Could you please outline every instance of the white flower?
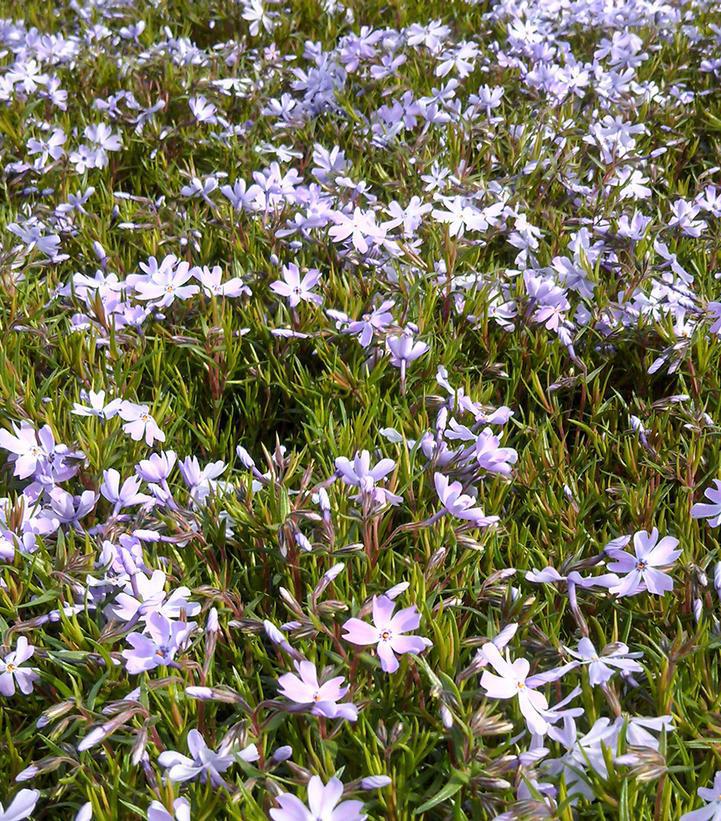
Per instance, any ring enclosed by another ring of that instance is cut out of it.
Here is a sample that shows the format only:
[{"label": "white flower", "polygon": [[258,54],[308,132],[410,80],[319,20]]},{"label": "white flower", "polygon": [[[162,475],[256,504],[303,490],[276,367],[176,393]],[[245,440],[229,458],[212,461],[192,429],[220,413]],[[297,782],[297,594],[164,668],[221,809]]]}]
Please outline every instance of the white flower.
[{"label": "white flower", "polygon": [[481,678],[481,685],[486,691],[486,697],[505,700],[517,697],[520,709],[531,732],[542,736],[548,731],[549,725],[540,713],[548,709],[548,702],[544,695],[533,689],[534,682],[528,678],[530,663],[524,659],[516,659],[512,664],[503,657],[494,643],[488,642],[482,646],[483,653],[488,662],[496,671],[498,675],[485,670]]}]

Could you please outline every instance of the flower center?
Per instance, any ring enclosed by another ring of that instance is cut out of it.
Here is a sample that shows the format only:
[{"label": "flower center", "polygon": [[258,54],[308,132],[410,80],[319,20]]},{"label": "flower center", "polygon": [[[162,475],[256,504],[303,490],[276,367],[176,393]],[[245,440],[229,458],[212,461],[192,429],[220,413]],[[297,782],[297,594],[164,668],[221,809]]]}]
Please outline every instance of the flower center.
[{"label": "flower center", "polygon": [[516,682],[516,686],[519,691],[525,689],[525,682],[521,681]]},{"label": "flower center", "polygon": [[145,413],[143,413],[142,415],[141,413],[140,419],[142,422],[147,423],[149,420],[149,415]]},{"label": "flower center", "polygon": [[392,638],[392,633],[393,632],[388,629],[386,629],[381,632],[380,637],[382,641],[388,641]]},{"label": "flower center", "polygon": [[8,663],[6,666],[6,671],[11,674],[17,669],[17,665],[13,663]]},{"label": "flower center", "polygon": [[644,571],[647,567],[647,562],[643,560],[639,560],[636,565],[636,569],[640,571]]}]

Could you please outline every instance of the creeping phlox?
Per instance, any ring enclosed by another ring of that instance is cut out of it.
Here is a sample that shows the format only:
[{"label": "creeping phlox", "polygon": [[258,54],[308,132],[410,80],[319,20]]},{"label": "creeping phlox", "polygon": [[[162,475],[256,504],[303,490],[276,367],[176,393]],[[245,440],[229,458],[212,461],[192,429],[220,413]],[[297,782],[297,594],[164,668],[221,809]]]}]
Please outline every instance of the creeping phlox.
[{"label": "creeping phlox", "polygon": [[708,0],[378,2],[251,0],[201,4],[60,0],[52,20],[28,0],[27,19],[0,19],[0,120],[5,218],[0,229],[0,683],[6,780],[38,789],[3,789],[0,821],[60,812],[79,821],[143,814],[151,821],[225,817],[287,821],[353,821],[369,817],[548,818],[634,812],[643,818],[721,819],[721,781],[708,733],[718,725],[721,484],[716,431],[721,195],[718,149],[721,9]]}]

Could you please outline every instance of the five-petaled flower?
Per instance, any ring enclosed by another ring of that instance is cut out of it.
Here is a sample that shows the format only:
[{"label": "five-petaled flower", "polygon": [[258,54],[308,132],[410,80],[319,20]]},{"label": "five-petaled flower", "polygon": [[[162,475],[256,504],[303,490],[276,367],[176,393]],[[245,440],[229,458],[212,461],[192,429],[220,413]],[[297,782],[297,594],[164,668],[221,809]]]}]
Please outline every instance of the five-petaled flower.
[{"label": "five-petaled flower", "polygon": [[342,628],[347,632],[342,636],[349,642],[361,646],[375,644],[383,672],[393,673],[398,670],[399,664],[396,654],[422,653],[431,643],[428,639],[414,635],[404,635],[409,631],[417,629],[420,623],[420,615],[415,605],[402,609],[393,616],[394,602],[386,596],[374,596],[372,604],[373,618],[373,625],[356,618],[352,618],[346,621]]},{"label": "five-petaled flower", "polygon": [[341,802],[343,791],[343,783],[334,776],[325,786],[319,776],[313,776],[308,783],[307,794],[307,805],[295,796],[289,793],[282,793],[275,798],[279,808],[270,809],[270,817],[275,821],[362,821],[365,817],[362,813],[363,805],[361,801],[355,800]]},{"label": "five-petaled flower", "polygon": [[651,532],[639,531],[633,535],[634,554],[627,553],[618,547],[606,547],[606,553],[613,561],[608,564],[608,570],[618,574],[626,574],[617,584],[609,588],[610,592],[620,597],[646,591],[660,596],[673,589],[673,580],[663,569],[672,565],[683,551],[675,549],[678,544],[678,539],[668,536],[658,540],[659,534],[656,527]]},{"label": "five-petaled flower", "polygon": [[350,703],[336,703],[348,693],[348,686],[343,686],[343,676],[331,678],[320,685],[316,668],[312,662],[304,660],[295,662],[297,674],[291,673],[283,674],[278,680],[279,692],[288,699],[307,708],[315,715],[331,718],[342,718],[354,722],[357,718],[358,712],[356,706]]},{"label": "five-petaled flower", "polygon": [[22,635],[18,637],[15,649],[0,660],[0,694],[8,697],[14,695],[16,686],[23,694],[27,695],[33,692],[33,684],[39,677],[35,668],[21,666],[34,655],[35,648],[29,644],[26,637]]}]

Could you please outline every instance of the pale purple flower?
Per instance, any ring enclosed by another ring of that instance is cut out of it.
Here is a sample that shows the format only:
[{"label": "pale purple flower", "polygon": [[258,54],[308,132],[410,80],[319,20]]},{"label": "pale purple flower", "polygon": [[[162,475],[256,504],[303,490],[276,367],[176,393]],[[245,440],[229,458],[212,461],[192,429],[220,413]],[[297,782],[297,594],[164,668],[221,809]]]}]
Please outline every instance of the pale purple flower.
[{"label": "pale purple flower", "polygon": [[182,782],[200,777],[201,782],[209,781],[211,785],[216,787],[226,785],[222,775],[235,761],[233,754],[221,754],[209,748],[202,736],[195,728],[188,732],[187,742],[190,758],[175,751],[164,751],[158,758],[158,763],[167,770],[166,774],[168,779],[173,782]]},{"label": "pale purple flower", "polygon": [[315,269],[310,269],[301,279],[299,267],[294,262],[282,267],[283,279],[275,281],[269,285],[272,291],[287,299],[290,307],[294,308],[302,301],[311,302],[318,305],[322,304],[322,297],[312,291],[320,279],[322,273]]},{"label": "pale purple flower", "polygon": [[399,669],[399,663],[395,654],[422,653],[431,643],[428,639],[414,635],[404,635],[409,631],[417,629],[420,623],[420,614],[415,605],[402,609],[393,616],[394,602],[386,596],[374,596],[372,604],[373,618],[373,625],[356,618],[351,618],[344,623],[343,628],[346,632],[342,637],[353,644],[364,646],[375,644],[383,672],[393,673]]},{"label": "pale purple flower", "polygon": [[401,380],[404,382],[407,364],[414,361],[424,354],[429,350],[429,346],[425,343],[420,341],[415,341],[411,331],[405,331],[404,333],[388,337],[386,341],[390,356],[391,365],[401,369]]},{"label": "pale purple flower", "polygon": [[483,672],[480,684],[485,689],[487,698],[502,699],[511,699],[517,697],[520,709],[531,732],[543,736],[550,726],[541,714],[548,709],[548,703],[544,695],[533,688],[535,682],[528,675],[531,666],[526,659],[517,659],[512,663],[503,658],[495,644],[488,642],[482,646],[483,653],[488,662],[496,671],[497,675],[487,670]]},{"label": "pale purple flower", "polygon": [[350,238],[355,249],[362,254],[367,253],[369,246],[368,240],[380,241],[384,238],[386,229],[377,225],[374,211],[364,211],[357,206],[351,216],[339,211],[333,212],[331,216],[335,224],[329,229],[329,235],[337,243]]},{"label": "pale purple flower", "polygon": [[86,393],[81,391],[81,398],[85,398],[89,405],[83,405],[79,403],[74,403],[73,408],[71,412],[76,415],[89,417],[93,416],[103,419],[109,419],[117,414],[122,404],[123,399],[115,399],[106,403],[106,393],[103,389],[97,392],[91,390]]},{"label": "pale purple flower", "polygon": [[7,697],[14,696],[16,685],[22,694],[27,695],[33,692],[34,682],[40,678],[35,668],[21,666],[34,655],[35,648],[29,644],[26,637],[22,635],[17,638],[16,648],[0,660],[0,694]]},{"label": "pale purple flower", "polygon": [[512,472],[512,465],[516,463],[518,456],[514,448],[500,447],[500,438],[493,433],[491,429],[487,427],[477,436],[474,452],[475,457],[481,469],[487,472],[509,477]]},{"label": "pale purple flower", "polygon": [[34,810],[41,793],[38,790],[23,789],[18,792],[10,803],[5,809],[0,802],[0,821],[19,821],[30,817]]},{"label": "pale purple flower", "polygon": [[693,811],[682,814],[680,821],[721,821],[721,771],[717,771],[714,777],[713,786],[710,788],[701,787],[697,789],[698,796],[707,802],[705,806]]},{"label": "pale purple flower", "polygon": [[9,451],[11,455],[10,461],[14,463],[14,475],[20,479],[24,479],[34,474],[39,464],[46,460],[55,449],[55,441],[50,427],[46,425],[37,432],[33,426],[24,421],[19,424],[12,423],[12,432],[5,430],[0,430],[0,448]]},{"label": "pale purple flower", "polygon": [[434,482],[436,490],[446,512],[456,517],[473,523],[478,527],[487,527],[500,521],[498,516],[486,516],[480,507],[474,507],[476,500],[470,496],[462,493],[463,487],[459,481],[450,482],[447,476],[439,473],[434,473]]},{"label": "pale purple flower", "polygon": [[191,112],[194,118],[200,123],[216,124],[219,120],[216,116],[217,109],[215,105],[210,103],[204,96],[200,95],[197,97],[191,97],[188,101]]},{"label": "pale purple flower", "polygon": [[585,774],[588,767],[604,779],[608,777],[604,748],[610,749],[615,744],[616,734],[615,728],[607,717],[598,718],[587,733],[579,738],[574,717],[568,716],[564,718],[562,730],[554,727],[549,728],[549,736],[566,747],[567,752],[560,758],[550,760],[544,764],[548,773],[558,777],[563,776],[566,782],[568,794],[584,797],[593,801],[594,793]]},{"label": "pale purple flower", "polygon": [[139,299],[151,301],[155,307],[166,307],[172,304],[176,298],[184,300],[198,293],[200,288],[196,285],[186,285],[193,275],[193,271],[187,261],[182,261],[176,267],[159,269],[154,276],[135,280],[135,290]]},{"label": "pale purple flower", "polygon": [[243,210],[248,211],[252,211],[256,209],[256,201],[261,191],[260,187],[254,184],[248,187],[245,181],[241,179],[235,182],[233,186],[227,185],[221,186],[220,191],[230,202],[235,211],[239,211]]},{"label": "pale purple flower", "polygon": [[123,430],[135,441],[139,441],[144,438],[149,447],[156,440],[161,442],[165,441],[165,435],[160,429],[152,415],[150,414],[148,405],[140,405],[127,401],[123,401],[117,414],[124,420]]},{"label": "pale purple flower", "polygon": [[186,645],[189,638],[196,626],[196,622],[169,621],[165,616],[158,612],[152,612],[149,616],[146,624],[147,634],[134,632],[128,635],[125,640],[131,645],[132,649],[124,650],[121,654],[125,660],[126,668],[130,674],[136,674],[153,669],[161,665],[172,666],[174,657],[179,650]]},{"label": "pale purple flower", "polygon": [[[214,206],[211,196],[218,187],[218,179],[214,176],[209,176],[202,178],[193,175],[188,185],[181,187],[180,192],[181,196],[190,198],[199,197],[212,207]],[[180,293],[178,297],[185,298]]]},{"label": "pale purple flower", "polygon": [[606,683],[614,674],[618,670],[627,673],[644,671],[642,667],[635,659],[641,657],[643,653],[630,653],[627,644],[617,643],[607,646],[600,656],[589,638],[585,637],[580,640],[576,651],[566,648],[567,652],[588,667],[590,684],[594,686]]},{"label": "pale purple flower", "polygon": [[227,469],[227,464],[220,460],[207,464],[202,470],[196,457],[192,456],[180,462],[178,466],[183,479],[190,489],[191,498],[196,505],[201,506],[205,503],[209,495],[215,491],[222,484],[217,481],[218,477]]},{"label": "pale purple flower", "polygon": [[124,592],[119,593],[111,607],[113,613],[118,619],[128,622],[137,618],[147,623],[153,613],[159,613],[170,620],[179,618],[183,612],[188,616],[196,616],[200,611],[200,603],[188,601],[190,590],[184,586],[176,587],[169,595],[165,593],[166,574],[160,570],[154,570],[151,576],[147,576],[141,572],[134,573],[128,582]]},{"label": "pale purple flower", "polygon": [[197,267],[193,269],[194,276],[200,282],[204,292],[208,297],[219,296],[234,298],[243,295],[250,295],[251,291],[243,282],[239,277],[234,277],[222,283],[222,269],[218,264],[211,269],[207,265],[200,268]]},{"label": "pale purple flower", "polygon": [[319,685],[317,671],[315,665],[309,661],[294,661],[297,673],[286,673],[278,678],[279,692],[294,703],[309,707],[312,714],[329,718],[341,718],[353,721],[357,720],[358,710],[352,703],[337,704],[348,692],[348,686],[343,686],[344,677],[334,677]]},{"label": "pale purple flower", "polygon": [[174,451],[171,450],[158,453],[154,453],[147,459],[141,460],[136,467],[136,473],[142,480],[152,484],[162,484],[166,482],[171,473],[177,459],[177,455]]},{"label": "pale purple flower", "polygon": [[94,509],[98,497],[92,490],[84,491],[80,496],[75,496],[59,487],[55,487],[49,492],[50,504],[50,510],[44,510],[42,514],[52,518],[56,518],[61,523],[76,525],[80,520]]},{"label": "pale purple flower", "polygon": [[388,325],[392,323],[393,319],[390,309],[395,303],[391,300],[385,300],[378,306],[368,313],[364,314],[360,320],[356,321],[350,321],[346,328],[341,332],[358,336],[362,347],[367,348],[371,343],[375,333],[384,331]]},{"label": "pale purple flower", "polygon": [[659,533],[656,527],[651,532],[639,531],[633,535],[634,555],[615,547],[606,546],[605,551],[613,561],[607,565],[610,571],[620,574],[626,574],[617,585],[609,588],[610,592],[619,596],[633,595],[640,592],[647,591],[656,595],[662,595],[673,588],[673,581],[662,568],[669,568],[683,552],[675,549],[679,540],[668,536],[658,540]]},{"label": "pale purple flower", "polygon": [[127,477],[120,485],[120,473],[114,469],[103,470],[103,482],[100,487],[100,491],[104,498],[114,505],[113,515],[117,514],[125,507],[152,502],[152,497],[139,491],[141,480],[138,476]]},{"label": "pale purple flower", "polygon": [[709,301],[706,306],[706,310],[712,319],[712,323],[709,329],[711,333],[719,335],[721,331],[721,302],[715,301]]},{"label": "pale purple flower", "polygon": [[363,803],[356,800],[340,802],[343,794],[343,784],[338,778],[332,777],[326,786],[318,776],[313,776],[308,783],[307,794],[307,805],[295,796],[289,793],[282,793],[275,799],[279,807],[270,810],[270,817],[275,821],[362,821],[367,817],[362,813]]},{"label": "pale purple flower", "polygon": [[694,504],[691,511],[692,518],[707,518],[709,526],[714,527],[718,527],[721,523],[721,480],[715,479],[712,483],[716,486],[707,488],[704,492],[704,496],[709,500],[710,504],[701,502]]},{"label": "pale purple flower", "polygon": [[147,813],[147,821],[191,821],[191,807],[190,802],[185,798],[181,797],[174,800],[173,805],[173,813],[168,812],[164,805],[158,801],[154,801],[149,805]]},{"label": "pale purple flower", "polygon": [[371,466],[370,454],[366,449],[356,454],[352,462],[344,457],[338,457],[335,461],[336,471],[345,484],[359,488],[361,497],[368,497],[378,504],[389,503],[393,505],[398,504],[402,501],[402,497],[394,494],[383,488],[376,487],[376,483],[384,479],[396,466],[394,461],[390,459],[381,459],[375,466]]}]

